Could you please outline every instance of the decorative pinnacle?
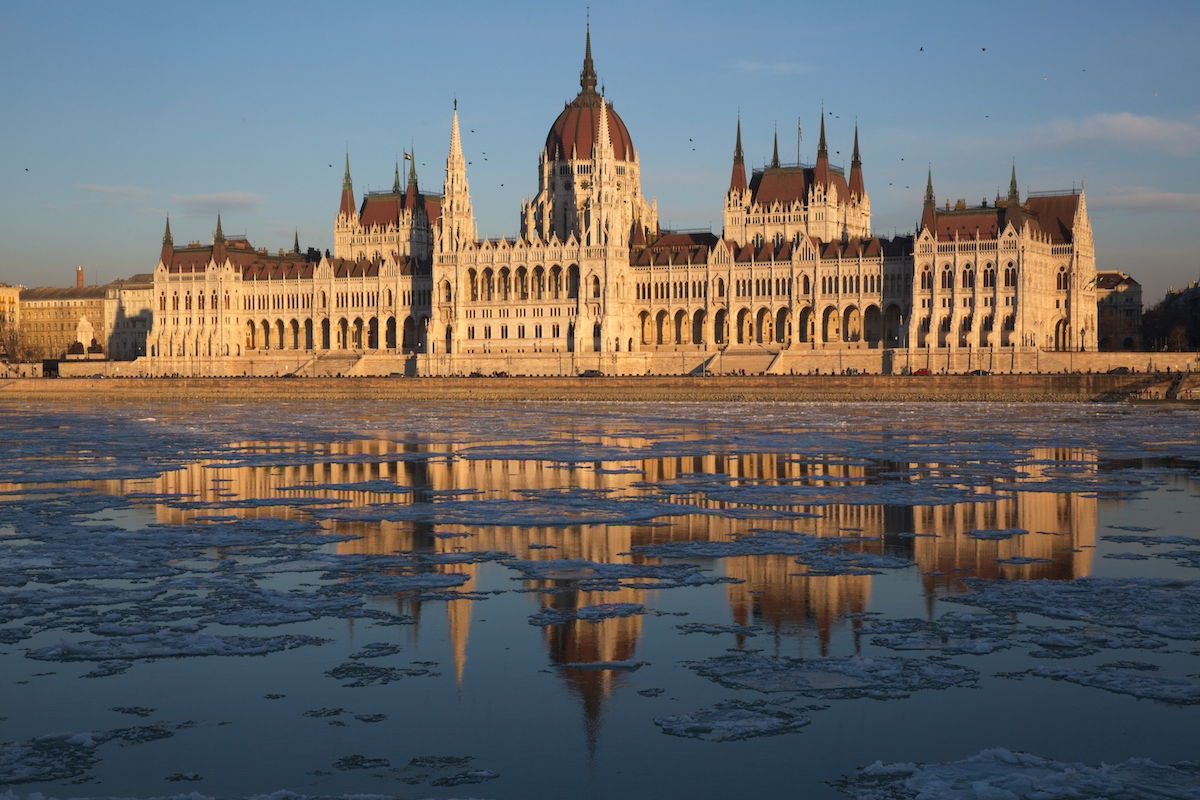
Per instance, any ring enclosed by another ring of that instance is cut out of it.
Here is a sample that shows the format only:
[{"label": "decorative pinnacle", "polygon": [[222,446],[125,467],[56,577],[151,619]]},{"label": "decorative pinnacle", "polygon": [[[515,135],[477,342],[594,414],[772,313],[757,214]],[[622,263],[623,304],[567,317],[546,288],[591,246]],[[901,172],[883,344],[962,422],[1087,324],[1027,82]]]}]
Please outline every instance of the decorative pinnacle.
[{"label": "decorative pinnacle", "polygon": [[415,190],[417,187],[417,175],[415,169],[415,149],[410,144],[410,150],[408,154],[409,160],[408,187]]},{"label": "decorative pinnacle", "polygon": [[773,155],[771,163],[771,167],[776,168],[780,167],[778,144],[778,133],[776,128],[774,135]]},{"label": "decorative pinnacle", "polygon": [[821,118],[819,140],[817,154],[818,159],[823,158],[828,158],[828,155],[825,132],[825,114],[822,105]]},{"label": "decorative pinnacle", "polygon": [[400,177],[398,161],[396,161],[394,174],[393,193],[400,194]]},{"label": "decorative pinnacle", "polygon": [[1008,201],[1011,203],[1019,203],[1019,192],[1015,170],[1015,160],[1011,170],[1010,184],[1008,196]]},{"label": "decorative pinnacle", "polygon": [[857,122],[855,126],[853,152],[851,166],[860,166],[861,162],[859,152],[858,131]]},{"label": "decorative pinnacle", "polygon": [[740,123],[740,116],[737,121],[736,138],[734,158],[735,163],[742,164],[744,161]]},{"label": "decorative pinnacle", "polygon": [[298,229],[296,229],[295,234],[293,250],[294,253],[299,254],[300,252],[300,246],[298,238]]},{"label": "decorative pinnacle", "polygon": [[592,56],[590,38],[590,12],[589,18],[586,24],[585,47],[585,56],[580,77],[581,90],[585,93],[590,93],[594,95],[597,83],[597,79]]},{"label": "decorative pinnacle", "polygon": [[165,246],[173,246],[173,240],[169,223],[169,214],[166,218],[165,232],[164,232],[162,243]]},{"label": "decorative pinnacle", "polygon": [[348,149],[345,155],[345,166],[343,182],[343,190],[352,190],[352,183],[351,179],[348,153]]},{"label": "decorative pinnacle", "polygon": [[935,205],[935,201],[932,183],[931,171],[931,167],[930,167],[927,174],[927,185],[925,193],[924,204],[927,207],[931,207]]},{"label": "decorative pinnacle", "polygon": [[223,232],[220,212],[218,212],[216,230],[214,236],[214,243],[224,243],[225,239]]}]

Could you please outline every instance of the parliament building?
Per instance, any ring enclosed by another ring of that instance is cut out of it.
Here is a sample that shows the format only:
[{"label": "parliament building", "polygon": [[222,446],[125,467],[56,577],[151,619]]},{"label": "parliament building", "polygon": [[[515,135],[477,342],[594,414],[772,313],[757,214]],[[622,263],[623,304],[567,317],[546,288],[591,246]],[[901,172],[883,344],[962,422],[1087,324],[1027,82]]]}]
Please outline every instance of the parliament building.
[{"label": "parliament building", "polygon": [[413,161],[404,181],[397,166],[391,191],[355,195],[348,154],[333,230],[333,252],[257,249],[244,238],[224,236],[219,216],[212,242],[175,246],[168,222],[154,279],[144,362],[147,374],[230,375],[363,375],[574,374],[789,373],[1043,370],[1070,355],[1076,365],[1097,349],[1096,265],[1084,191],[1032,193],[1021,199],[1014,166],[1007,195],[974,207],[937,202],[930,174],[917,233],[886,239],[871,234],[871,209],[856,128],[849,171],[830,162],[823,116],[814,164],[781,164],[777,145],[768,166],[747,172],[737,122],[721,233],[674,232],[660,226],[656,202],[642,192],[639,155],[628,127],[598,86],[588,32],[578,93],[552,121],[537,163],[536,194],[521,204],[519,231],[511,238],[481,239],[477,236],[456,103],[452,111],[443,187],[438,194],[420,188]]}]

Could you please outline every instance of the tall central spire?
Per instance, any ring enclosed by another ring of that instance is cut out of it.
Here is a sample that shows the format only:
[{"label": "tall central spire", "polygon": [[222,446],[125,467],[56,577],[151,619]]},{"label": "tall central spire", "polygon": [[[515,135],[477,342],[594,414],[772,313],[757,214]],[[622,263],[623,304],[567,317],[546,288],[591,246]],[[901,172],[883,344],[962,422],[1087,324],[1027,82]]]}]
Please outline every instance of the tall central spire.
[{"label": "tall central spire", "polygon": [[597,79],[592,56],[590,38],[590,20],[586,24],[585,51],[585,55],[583,63],[583,67],[580,74],[580,82],[582,93],[591,94],[595,94]]}]

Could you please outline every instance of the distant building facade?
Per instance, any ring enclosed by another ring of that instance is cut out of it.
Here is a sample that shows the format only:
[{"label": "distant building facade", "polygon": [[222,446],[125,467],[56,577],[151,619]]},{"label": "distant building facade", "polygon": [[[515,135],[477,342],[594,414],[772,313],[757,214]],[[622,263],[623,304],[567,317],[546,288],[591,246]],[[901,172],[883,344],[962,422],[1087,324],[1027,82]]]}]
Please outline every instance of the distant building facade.
[{"label": "distant building facade", "polygon": [[1099,348],[1106,351],[1131,350],[1143,350],[1142,335],[1143,296],[1141,284],[1126,273],[1118,271],[1098,271],[1096,282]]}]

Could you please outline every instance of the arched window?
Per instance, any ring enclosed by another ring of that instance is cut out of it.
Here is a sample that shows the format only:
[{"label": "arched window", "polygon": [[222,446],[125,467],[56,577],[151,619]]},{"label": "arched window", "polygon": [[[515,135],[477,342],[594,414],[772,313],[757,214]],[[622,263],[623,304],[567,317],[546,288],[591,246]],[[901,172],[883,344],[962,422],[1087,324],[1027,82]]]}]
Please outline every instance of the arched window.
[{"label": "arched window", "polygon": [[967,289],[974,288],[975,280],[974,275],[974,271],[970,265],[966,265],[963,270],[962,275],[962,288]]},{"label": "arched window", "polygon": [[592,276],[592,297],[598,299],[601,297],[601,285],[598,276]]}]

